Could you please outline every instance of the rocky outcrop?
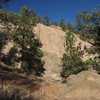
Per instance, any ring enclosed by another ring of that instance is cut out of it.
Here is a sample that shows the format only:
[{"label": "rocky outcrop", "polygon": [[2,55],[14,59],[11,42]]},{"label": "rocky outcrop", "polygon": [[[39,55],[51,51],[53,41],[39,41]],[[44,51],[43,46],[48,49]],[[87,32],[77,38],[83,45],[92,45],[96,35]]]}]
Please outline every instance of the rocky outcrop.
[{"label": "rocky outcrop", "polygon": [[64,32],[60,29],[56,27],[51,27],[53,26],[49,27],[42,24],[38,24],[37,27],[34,28],[36,35],[37,33],[43,45],[41,49],[43,50],[44,54],[43,60],[45,61],[45,65],[44,66],[46,70],[45,73],[44,77],[47,79],[52,80],[60,79],[59,74],[60,76],[61,66],[60,68],[61,64],[61,59],[65,51],[64,45],[65,41],[65,32]]},{"label": "rocky outcrop", "polygon": [[[32,97],[40,98],[37,100],[100,100],[100,75],[96,74],[96,72],[92,71],[85,71],[78,74],[69,76],[65,83],[61,83],[61,79],[60,75],[61,69],[61,59],[65,51],[64,44],[65,46],[65,32],[63,31],[58,27],[51,26],[53,27],[42,25],[44,24],[38,24],[34,29],[34,31],[39,37],[43,45],[41,49],[43,50],[44,54],[43,60],[45,61],[45,65],[44,66],[46,70],[45,73],[42,78],[40,76],[40,79],[36,81],[34,80],[28,81],[30,80],[30,76],[29,79],[23,79],[23,80],[18,77],[20,76],[15,73],[9,72],[1,72],[0,74],[0,78],[2,75],[2,78],[10,78],[11,76],[11,80],[18,79],[14,84],[18,82],[18,84],[17,85],[21,87],[21,89],[25,88],[27,85],[27,89],[24,91],[30,91],[30,93],[34,96]],[[83,51],[84,47],[85,46],[89,47],[88,48],[92,46],[91,44],[85,41],[82,41],[76,34],[75,37],[77,41],[76,40],[75,46],[77,46],[81,41],[82,46],[81,48]],[[2,53],[7,54],[9,51],[14,45],[10,40],[4,47],[2,51]],[[6,66],[4,65],[1,67],[12,70],[14,72],[15,69],[16,71],[16,68],[10,68],[10,66]],[[91,57],[90,55],[86,55],[86,53],[83,57],[83,60],[85,60]],[[32,84],[29,83],[33,82],[32,83]],[[18,68],[18,65],[17,66]],[[20,66],[19,67],[20,69]],[[21,85],[22,84],[24,85]]]},{"label": "rocky outcrop", "polygon": [[66,94],[65,96],[66,100],[100,100],[100,75],[96,74],[96,72],[92,71],[84,71],[82,72],[77,75],[73,75],[69,76],[70,77],[66,80],[68,81],[67,84],[68,86],[64,92]]},{"label": "rocky outcrop", "polygon": [[[60,78],[61,66],[61,57],[62,59],[64,52],[65,54],[65,32],[60,29],[62,28],[55,26],[46,26],[42,24],[38,24],[34,29],[34,31],[39,37],[43,45],[42,48],[41,48],[44,53],[44,55],[43,60],[45,61],[45,65],[44,66],[46,70],[44,76],[47,81],[47,79],[50,80],[55,80],[58,79],[56,80],[60,79],[58,80],[62,79]],[[81,45],[81,50],[84,50],[84,46],[87,46],[85,47],[90,48],[92,45],[86,41],[80,40],[82,39],[78,38],[80,37],[74,34],[76,42],[75,43],[75,47],[77,47],[80,43]],[[85,60],[89,59],[92,56],[84,54],[82,59]]]},{"label": "rocky outcrop", "polygon": [[45,85],[40,88],[41,89],[37,91],[33,94],[35,95],[41,98],[39,99],[42,100],[100,100],[100,75],[96,74],[96,72],[94,71],[84,71],[76,75],[73,75],[69,76],[66,83],[57,83],[50,85]]},{"label": "rocky outcrop", "polygon": [[[45,63],[44,67],[46,70],[44,75],[44,79],[49,80],[47,81],[54,80],[61,80],[60,76],[61,68],[61,57],[62,59],[64,52],[65,54],[65,32],[60,29],[62,28],[55,26],[46,26],[42,24],[37,24],[37,26],[33,28],[34,32],[37,34],[41,41],[43,45],[42,48],[41,48],[44,53],[43,59]],[[87,46],[85,47],[90,48],[92,45],[86,41],[81,40],[79,37],[80,36],[78,36],[74,34],[74,35],[76,39],[75,46],[77,47],[80,42],[81,46],[81,50],[84,50],[84,46]],[[15,44],[14,45],[13,41],[8,41],[8,42],[4,47],[2,51],[2,53],[6,55]],[[93,58],[95,55],[84,53],[83,58],[81,59],[86,60],[90,58]],[[17,61],[14,66],[15,67],[20,68],[21,63],[17,63]],[[18,53],[17,56],[19,56]]]}]

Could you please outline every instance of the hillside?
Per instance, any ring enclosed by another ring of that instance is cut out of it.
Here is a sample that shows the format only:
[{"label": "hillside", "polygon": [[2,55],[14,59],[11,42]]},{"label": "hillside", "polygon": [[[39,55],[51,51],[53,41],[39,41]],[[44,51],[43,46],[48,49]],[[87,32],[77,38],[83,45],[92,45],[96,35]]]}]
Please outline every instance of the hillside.
[{"label": "hillside", "polygon": [[[12,72],[0,71],[0,78],[5,81],[4,83],[8,84],[8,89],[9,87],[9,83],[11,87],[13,83],[15,89],[15,87],[16,87],[26,92],[36,98],[38,97],[38,100],[100,100],[100,76],[94,71],[84,71],[76,75],[72,75],[68,77],[65,83],[63,83],[63,81],[61,77],[60,78],[61,66],[61,57],[62,59],[64,52],[65,54],[65,32],[60,29],[59,27],[53,26],[46,26],[42,24],[39,24],[33,29],[36,34],[37,34],[41,41],[43,46],[41,48],[44,54],[43,59],[45,62],[45,66],[44,64],[45,70],[45,74],[44,72],[43,77],[38,77],[36,80],[34,76],[26,77],[20,74],[16,74],[16,68],[11,68],[10,66],[6,66],[4,63],[1,67],[4,67],[10,70],[12,70]],[[81,50],[84,50],[84,46],[88,47],[89,49],[92,45],[89,43],[80,39],[79,36],[78,36],[74,34],[75,38],[76,38],[75,47],[77,47],[80,42],[81,44]],[[10,50],[15,44],[13,41],[8,41],[7,43],[2,50],[2,53],[7,54]],[[81,59],[85,60],[95,57],[96,55],[84,53],[83,58]],[[20,63],[16,63],[14,67],[20,68]],[[2,85],[2,80],[1,83]],[[5,85],[4,88],[6,87]]]},{"label": "hillside", "polygon": [[35,33],[37,33],[42,43],[43,44],[42,49],[44,53],[44,57],[43,58],[45,62],[45,65],[44,66],[46,70],[45,73],[44,77],[48,78],[46,79],[51,78],[55,78],[56,76],[56,79],[59,77],[61,69],[61,59],[64,53],[64,43],[65,43],[64,39],[65,33],[61,30],[51,27],[46,26],[42,24],[38,24],[36,28],[35,26]]},{"label": "hillside", "polygon": [[[44,57],[43,58],[45,62],[45,66],[44,64],[45,70],[46,68],[45,75],[44,75],[47,79],[50,78],[56,80],[60,80],[59,76],[61,71],[61,59],[65,51],[65,32],[60,29],[60,27],[54,26],[46,26],[42,24],[39,24],[34,28],[36,35],[37,33],[42,43],[43,44],[42,49],[44,53]],[[90,48],[92,45],[89,43],[80,39],[77,35],[74,34],[76,40],[75,45],[76,48],[80,42],[81,44],[81,50],[84,50],[84,46],[87,46],[85,47]],[[88,58],[92,58],[96,55],[92,55],[92,56],[85,53],[84,54],[82,59],[85,60],[90,59]]]},{"label": "hillside", "polygon": [[[60,29],[62,28],[55,26],[46,26],[42,24],[38,24],[35,28],[34,26],[34,29],[33,29],[36,34],[37,34],[40,39],[42,43],[42,48],[41,48],[44,54],[43,59],[45,62],[44,68],[46,69],[44,76],[45,78],[43,79],[50,80],[61,80],[60,76],[61,68],[61,58],[62,58],[65,51],[65,32]],[[81,44],[81,50],[84,50],[84,46],[87,46],[85,47],[90,48],[92,45],[89,43],[80,39],[79,36],[78,36],[74,34],[76,40],[75,45],[76,48],[80,42]],[[14,45],[13,41],[8,41],[6,45],[4,47],[2,51],[2,53],[7,54],[10,50],[15,44]],[[84,54],[82,58],[84,61],[90,58],[94,58],[96,55],[97,54],[92,54],[84,53]],[[16,62],[15,67],[20,68],[20,64],[18,62],[17,64]]]}]

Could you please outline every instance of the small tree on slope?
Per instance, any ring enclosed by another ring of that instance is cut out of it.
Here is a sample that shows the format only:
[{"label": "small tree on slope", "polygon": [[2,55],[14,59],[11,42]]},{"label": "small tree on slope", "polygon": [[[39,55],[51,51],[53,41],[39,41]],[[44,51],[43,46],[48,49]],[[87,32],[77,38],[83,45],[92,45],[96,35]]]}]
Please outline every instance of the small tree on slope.
[{"label": "small tree on slope", "polygon": [[86,68],[83,61],[81,59],[77,50],[74,46],[75,40],[73,33],[69,31],[70,32],[66,33],[66,38],[65,36],[66,42],[66,52],[63,56],[62,61],[62,70],[61,74],[63,77],[67,77],[72,74],[76,74],[84,70],[86,70]]},{"label": "small tree on slope", "polygon": [[66,24],[63,18],[62,18],[60,23],[60,27],[61,27],[63,31],[66,31]]}]

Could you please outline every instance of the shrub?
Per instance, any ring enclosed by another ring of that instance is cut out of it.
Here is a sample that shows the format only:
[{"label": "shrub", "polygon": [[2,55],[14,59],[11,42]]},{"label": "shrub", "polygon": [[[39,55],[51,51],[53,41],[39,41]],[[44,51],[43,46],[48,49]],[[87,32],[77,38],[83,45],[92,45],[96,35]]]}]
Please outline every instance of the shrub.
[{"label": "shrub", "polygon": [[89,54],[95,54],[96,52],[94,48],[93,47],[89,47],[91,48],[86,49],[86,52]]},{"label": "shrub", "polygon": [[89,69],[93,69],[97,71],[98,74],[100,74],[100,57],[98,57],[100,56],[96,57],[93,59],[90,58],[90,59],[85,62],[85,66]]},{"label": "shrub", "polygon": [[66,35],[66,39],[65,37],[66,41],[66,52],[63,56],[62,61],[62,70],[61,74],[63,77],[67,77],[72,74],[76,74],[82,71],[87,69],[85,66],[84,62],[82,61],[79,53],[77,49],[77,48],[74,47],[75,39],[73,34],[71,34],[73,33],[69,31]]},{"label": "shrub", "polygon": [[84,64],[84,63],[81,59],[77,53],[73,52],[73,54],[72,55],[64,54],[63,58],[62,59],[62,64],[63,62],[62,66],[63,72],[62,70],[61,74],[63,77],[67,77],[72,74],[76,74],[82,71],[87,69]]}]

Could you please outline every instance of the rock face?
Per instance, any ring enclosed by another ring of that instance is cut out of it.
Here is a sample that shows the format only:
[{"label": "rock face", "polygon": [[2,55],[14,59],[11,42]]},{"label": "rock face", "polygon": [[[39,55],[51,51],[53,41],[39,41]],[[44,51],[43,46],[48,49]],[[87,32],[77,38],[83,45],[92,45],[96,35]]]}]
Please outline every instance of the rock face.
[{"label": "rock face", "polygon": [[[60,81],[60,77],[59,77],[61,70],[61,58],[62,58],[65,51],[65,32],[60,29],[62,28],[55,26],[46,26],[42,24],[38,24],[34,29],[34,33],[35,31],[36,35],[37,33],[43,45],[42,48],[43,53],[44,51],[44,55],[43,60],[45,61],[45,65],[44,66],[46,70],[45,73],[44,77],[45,77],[47,81],[49,79],[54,80],[59,79]],[[80,39],[77,35],[74,34],[76,40],[75,44],[76,48],[80,42],[81,44],[81,50],[84,50],[84,46],[87,46],[85,47],[90,48],[92,45],[89,43]],[[92,56],[88,55],[84,54],[82,59],[85,60],[89,59]],[[91,55],[93,56],[95,55]]]},{"label": "rock face", "polygon": [[[41,48],[44,53],[44,55],[43,60],[45,61],[45,65],[44,66],[46,70],[44,76],[46,79],[47,80],[61,80],[60,76],[61,68],[61,58],[62,58],[65,51],[65,46],[64,48],[65,42],[65,32],[60,29],[62,28],[55,26],[46,26],[42,24],[38,24],[35,28],[34,26],[34,30],[33,28],[34,31],[39,37],[43,45],[42,48]],[[83,51],[85,45],[88,48],[90,48],[92,45],[89,43],[80,39],[77,35],[74,35],[76,39],[75,46],[78,46],[79,43],[81,43],[81,48]],[[2,51],[2,53],[7,54],[14,45],[13,41],[8,41],[8,42],[4,47]],[[90,56],[91,55],[86,56],[86,54],[85,54],[82,59],[85,60],[87,60]],[[20,63],[16,63],[15,66],[16,67],[20,68],[21,63],[20,65]],[[94,56],[93,54],[92,56]]]},{"label": "rock face", "polygon": [[100,100],[100,75],[96,74],[95,72],[89,71],[84,71],[76,75],[72,75],[68,77],[67,81],[68,82],[63,84],[61,83],[56,83],[52,85],[48,86],[49,85],[45,85],[40,88],[41,89],[37,91],[33,94],[36,96],[40,97],[40,100]]},{"label": "rock face", "polygon": [[[37,100],[100,100],[100,75],[96,74],[96,72],[92,71],[84,71],[76,75],[73,75],[69,76],[65,83],[63,83],[57,82],[61,80],[60,74],[61,68],[61,59],[65,51],[64,44],[65,46],[65,41],[64,36],[65,38],[65,32],[64,32],[58,27],[49,27],[42,24],[38,24],[34,29],[35,33],[39,36],[41,41],[43,45],[41,49],[43,50],[44,54],[43,60],[45,61],[45,66],[44,66],[46,70],[44,76],[43,75],[44,82],[42,79],[41,83],[38,81],[37,80],[35,84],[30,84],[30,81],[25,79],[24,80],[22,83],[25,85],[23,86],[20,84],[18,83],[22,80],[19,80],[17,85],[21,87],[21,89],[26,87],[27,83],[28,85],[26,91],[28,91],[28,89],[33,96],[33,97],[40,98]],[[88,48],[92,46],[90,43],[83,41],[77,36],[75,35],[77,42],[75,43],[76,47],[81,41],[82,46],[81,49],[83,50],[85,44]],[[10,41],[3,49],[2,52],[6,55],[14,44]],[[11,77],[12,75],[13,74],[15,78],[16,77],[16,73],[15,76],[12,72],[11,74],[7,73],[8,74],[3,73],[3,74],[0,72],[3,77],[5,75]],[[85,56],[84,54],[83,61],[85,58],[85,60],[89,58],[90,56],[91,55]],[[48,84],[51,82],[52,82],[52,84]],[[33,83],[35,82],[31,80]],[[39,83],[39,86],[35,86],[38,85]],[[17,66],[18,68],[18,65]]]},{"label": "rock face", "polygon": [[[33,94],[37,97],[37,95],[40,99],[41,100],[100,100],[100,76],[95,73],[96,72],[86,71],[82,72],[77,75],[72,75],[67,79],[67,83],[58,83],[57,81],[61,80],[61,78],[59,77],[61,69],[60,64],[61,66],[61,61],[62,55],[63,55],[65,51],[64,50],[65,38],[64,40],[65,33],[59,28],[54,27],[50,27],[40,24],[38,24],[37,27],[34,28],[35,32],[37,33],[40,38],[41,41],[43,45],[42,49],[44,53],[44,57],[43,58],[45,62],[45,66],[44,66],[46,70],[45,72],[44,79],[49,81],[46,83],[49,83],[54,80],[53,84],[45,84],[37,91]],[[75,46],[76,46],[81,42],[82,45],[81,48],[83,51],[85,44],[89,49],[92,45],[91,44],[85,41],[82,41],[76,34],[75,37],[77,41],[76,40]],[[83,60],[85,60],[89,58],[90,56],[91,55],[87,56],[84,55],[83,58]]]},{"label": "rock face", "polygon": [[[65,32],[60,29],[62,28],[55,26],[46,26],[42,24],[37,24],[37,26],[33,29],[34,31],[39,37],[43,45],[42,48],[41,48],[44,53],[44,55],[43,60],[45,61],[45,65],[44,66],[46,70],[44,76],[46,80],[60,80],[62,79],[58,76],[60,76],[61,68],[61,59],[65,51],[65,46],[64,48],[65,42]],[[80,39],[77,35],[74,35],[76,39],[75,46],[77,46],[80,42],[81,44],[81,48],[83,51],[85,45],[88,48],[90,48],[92,45],[89,43]],[[8,41],[8,42],[4,47],[2,51],[2,53],[7,54],[14,45],[13,41]],[[82,59],[85,60],[89,59],[90,57],[94,57],[94,55],[89,55],[85,53],[86,54],[84,54]],[[16,63],[15,66],[16,67],[20,68],[21,63],[20,65],[20,63]]]},{"label": "rock face", "polygon": [[45,61],[45,65],[44,66],[46,70],[45,73],[44,77],[47,78],[51,79],[52,80],[61,79],[59,78],[61,67],[60,68],[61,64],[61,59],[65,51],[64,46],[65,41],[64,36],[65,38],[65,32],[64,32],[58,28],[54,27],[49,27],[42,24],[38,24],[37,27],[34,28],[36,35],[37,33],[42,43],[43,44],[42,49],[44,53],[44,55],[43,60]]},{"label": "rock face", "polygon": [[73,75],[69,76],[67,85],[68,85],[68,87],[65,91],[66,96],[65,94],[65,96],[66,100],[100,100],[100,75],[98,75],[94,72],[88,71],[84,71],[80,73],[77,75]]}]

